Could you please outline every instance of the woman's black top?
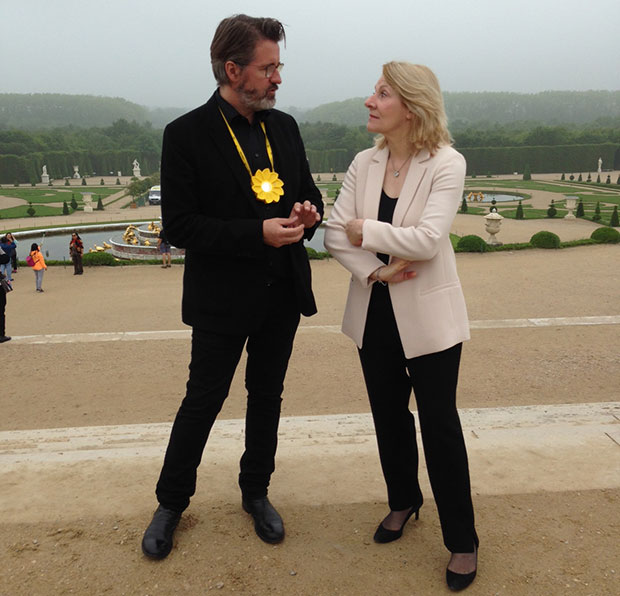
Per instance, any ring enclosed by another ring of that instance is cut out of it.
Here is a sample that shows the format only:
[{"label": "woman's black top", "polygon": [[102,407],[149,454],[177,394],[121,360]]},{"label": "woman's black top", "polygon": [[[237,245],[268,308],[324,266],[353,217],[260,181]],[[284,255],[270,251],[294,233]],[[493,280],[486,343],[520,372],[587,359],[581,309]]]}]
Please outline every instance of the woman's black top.
[{"label": "woman's black top", "polygon": [[[377,220],[391,224],[393,219],[394,210],[397,202],[397,198],[390,198],[382,189]],[[377,253],[378,258],[387,265],[389,262],[389,255],[382,253]]]}]

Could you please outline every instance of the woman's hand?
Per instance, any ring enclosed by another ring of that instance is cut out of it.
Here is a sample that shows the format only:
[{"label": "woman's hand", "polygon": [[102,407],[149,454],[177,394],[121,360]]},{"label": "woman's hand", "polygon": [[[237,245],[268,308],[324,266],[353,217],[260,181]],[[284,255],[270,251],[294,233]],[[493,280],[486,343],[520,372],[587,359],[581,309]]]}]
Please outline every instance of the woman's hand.
[{"label": "woman's hand", "polygon": [[413,262],[397,257],[392,260],[390,264],[381,267],[375,271],[371,278],[371,279],[386,283],[399,283],[413,278],[417,276],[417,272],[413,271],[406,271],[406,268]]},{"label": "woman's hand", "polygon": [[351,244],[355,246],[361,246],[363,238],[363,227],[364,219],[353,219],[348,222],[345,226],[345,230],[348,239]]}]

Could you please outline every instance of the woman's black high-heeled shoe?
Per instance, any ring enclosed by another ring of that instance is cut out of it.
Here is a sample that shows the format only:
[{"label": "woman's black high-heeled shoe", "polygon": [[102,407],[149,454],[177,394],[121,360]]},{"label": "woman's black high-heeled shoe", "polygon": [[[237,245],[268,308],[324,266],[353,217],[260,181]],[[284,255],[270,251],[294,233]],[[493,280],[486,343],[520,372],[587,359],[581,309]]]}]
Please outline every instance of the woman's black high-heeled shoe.
[{"label": "woman's black high-heeled shoe", "polygon": [[464,574],[456,573],[446,568],[446,581],[450,590],[455,591],[461,591],[468,587],[475,579],[477,572],[477,559],[478,549],[476,545],[476,569],[470,573]]},{"label": "woman's black high-heeled shoe", "polygon": [[402,536],[403,530],[410,517],[415,514],[415,519],[419,520],[419,509],[412,507],[401,526],[399,530],[390,530],[385,528],[381,521],[374,535],[374,541],[377,543],[388,543],[398,539]]}]

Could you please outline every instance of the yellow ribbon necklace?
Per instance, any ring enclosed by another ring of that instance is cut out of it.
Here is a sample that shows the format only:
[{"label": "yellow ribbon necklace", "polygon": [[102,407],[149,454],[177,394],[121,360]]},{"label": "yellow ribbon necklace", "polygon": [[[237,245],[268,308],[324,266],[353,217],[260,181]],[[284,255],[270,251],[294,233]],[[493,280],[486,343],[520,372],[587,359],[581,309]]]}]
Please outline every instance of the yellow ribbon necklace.
[{"label": "yellow ribbon necklace", "polygon": [[220,112],[242,161],[251,178],[251,187],[258,200],[262,201],[267,204],[278,202],[284,193],[283,188],[283,182],[275,171],[272,151],[263,120],[260,124],[264,134],[267,152],[271,166],[271,170],[267,168],[262,170],[257,169],[255,174],[252,174],[251,168],[242,148],[235,135],[223,112],[220,107]]}]

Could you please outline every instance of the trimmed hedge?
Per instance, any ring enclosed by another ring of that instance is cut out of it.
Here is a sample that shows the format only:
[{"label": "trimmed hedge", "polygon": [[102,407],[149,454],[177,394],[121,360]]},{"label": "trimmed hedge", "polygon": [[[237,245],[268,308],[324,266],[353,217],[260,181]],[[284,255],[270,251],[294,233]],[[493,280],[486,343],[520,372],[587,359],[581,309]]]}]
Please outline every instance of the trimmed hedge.
[{"label": "trimmed hedge", "polygon": [[536,248],[555,249],[560,247],[561,242],[559,236],[551,232],[545,231],[540,231],[532,236],[530,240],[530,244]]},{"label": "trimmed hedge", "polygon": [[506,174],[514,172],[523,172],[527,163],[531,173],[556,172],[586,171],[597,163],[598,158],[602,157],[604,163],[613,164],[615,160],[615,154],[618,149],[618,143],[600,143],[602,144],[580,145],[535,146],[507,147],[455,147],[466,158],[468,175],[474,172],[489,171],[495,174]]},{"label": "trimmed hedge", "polygon": [[97,176],[106,175],[110,172],[122,171],[126,175],[130,174],[132,161],[137,158],[141,165],[143,175],[158,171],[160,158],[159,153],[125,150],[81,151],[53,151],[33,153],[21,156],[8,154],[0,155],[0,184],[25,183],[30,181],[39,182],[43,164],[47,165],[48,171],[51,177],[56,180],[73,176],[73,165],[78,165],[80,173],[84,176],[91,176],[93,172],[97,172]]},{"label": "trimmed hedge", "polygon": [[590,238],[594,240],[598,243],[616,243],[620,242],[620,232],[612,227],[602,227],[593,231]]},{"label": "trimmed hedge", "polygon": [[111,253],[105,252],[95,252],[93,253],[88,253],[83,255],[83,265],[90,266],[117,266],[118,262]]},{"label": "trimmed hedge", "polygon": [[327,259],[331,257],[330,253],[326,251],[317,251],[311,247],[305,247],[309,260],[322,260]]},{"label": "trimmed hedge", "polygon": [[311,172],[346,172],[356,153],[354,149],[338,148],[330,149],[307,149],[306,154]]},{"label": "trimmed hedge", "polygon": [[487,243],[480,237],[476,235],[468,235],[461,237],[457,244],[457,249],[464,252],[486,252],[488,248]]}]

